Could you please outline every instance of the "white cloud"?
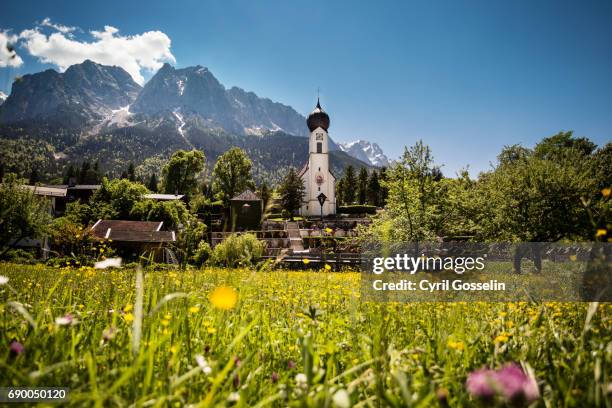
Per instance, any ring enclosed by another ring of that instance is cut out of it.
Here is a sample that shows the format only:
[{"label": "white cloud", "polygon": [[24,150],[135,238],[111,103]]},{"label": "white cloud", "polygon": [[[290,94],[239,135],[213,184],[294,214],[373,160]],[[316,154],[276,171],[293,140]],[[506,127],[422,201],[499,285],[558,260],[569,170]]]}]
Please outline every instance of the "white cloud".
[{"label": "white cloud", "polygon": [[18,67],[23,64],[23,60],[21,58],[12,47],[16,42],[18,38],[14,35],[12,35],[7,31],[0,31],[0,68],[9,67]]},{"label": "white cloud", "polygon": [[48,24],[52,24],[59,31],[46,35],[37,28],[22,31],[19,36],[22,46],[32,55],[38,58],[41,62],[56,65],[61,72],[71,65],[83,62],[88,59],[101,64],[119,66],[125,69],[139,85],[144,83],[143,70],[154,71],[160,68],[164,62],[175,62],[175,58],[170,50],[171,40],[166,34],[160,31],[150,31],[131,36],[123,36],[118,34],[119,30],[111,26],[105,26],[103,31],[89,31],[95,41],[90,42],[77,40],[72,37],[71,31],[62,32],[57,26],[69,29],[73,28],[54,24],[46,18],[41,25],[47,20]]},{"label": "white cloud", "polygon": [[46,17],[40,24],[40,26],[49,27],[54,29],[62,33],[67,34],[72,32],[76,30],[76,27],[70,26],[66,26],[61,24],[57,24],[53,23],[49,17]]}]

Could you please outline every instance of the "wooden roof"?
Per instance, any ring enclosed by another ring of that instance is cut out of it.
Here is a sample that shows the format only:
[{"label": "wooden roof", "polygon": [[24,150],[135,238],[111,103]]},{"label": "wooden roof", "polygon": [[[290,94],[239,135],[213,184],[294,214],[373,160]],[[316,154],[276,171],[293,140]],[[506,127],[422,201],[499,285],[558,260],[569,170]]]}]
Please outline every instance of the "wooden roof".
[{"label": "wooden roof", "polygon": [[252,191],[249,189],[247,189],[230,200],[233,201],[259,201],[260,197]]}]

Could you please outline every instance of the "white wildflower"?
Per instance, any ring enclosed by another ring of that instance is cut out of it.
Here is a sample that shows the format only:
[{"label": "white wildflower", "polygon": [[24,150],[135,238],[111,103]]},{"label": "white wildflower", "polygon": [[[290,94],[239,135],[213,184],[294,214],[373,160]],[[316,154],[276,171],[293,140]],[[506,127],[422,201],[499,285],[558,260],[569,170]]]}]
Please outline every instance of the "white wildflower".
[{"label": "white wildflower", "polygon": [[348,392],[344,389],[339,389],[333,396],[333,402],[336,407],[341,408],[346,408],[350,407],[350,400]]},{"label": "white wildflower", "polygon": [[95,269],[105,269],[111,267],[120,268],[122,263],[122,259],[118,257],[116,258],[109,258],[95,263],[94,266]]},{"label": "white wildflower", "polygon": [[209,365],[205,358],[201,355],[196,355],[195,358],[198,365],[206,375],[208,375],[212,372],[212,368]]},{"label": "white wildflower", "polygon": [[9,280],[9,278],[5,276],[1,275],[0,276],[0,286],[7,284]]}]

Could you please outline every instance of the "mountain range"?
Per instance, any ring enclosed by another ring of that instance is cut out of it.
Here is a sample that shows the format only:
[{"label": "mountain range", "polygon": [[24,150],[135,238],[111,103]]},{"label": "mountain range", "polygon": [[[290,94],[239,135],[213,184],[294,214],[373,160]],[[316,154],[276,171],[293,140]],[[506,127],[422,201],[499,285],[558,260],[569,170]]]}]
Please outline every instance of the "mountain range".
[{"label": "mountain range", "polygon": [[378,144],[363,140],[358,140],[352,142],[342,143],[338,143],[339,149],[345,152],[353,157],[377,167],[386,167],[390,165],[390,161],[384,153]]},{"label": "mountain range", "polygon": [[[211,167],[219,155],[232,146],[245,148],[253,160],[256,177],[278,180],[288,166],[300,167],[307,157],[307,129],[304,117],[290,107],[236,87],[226,89],[207,68],[200,66],[176,69],[167,63],[141,88],[123,68],[101,65],[88,60],[70,67],[63,73],[49,70],[16,78],[11,93],[0,106],[0,139],[31,143],[44,152],[34,156],[46,155],[44,164],[54,160],[52,171],[46,165],[37,171],[51,176],[68,163],[77,163],[83,160],[97,161],[103,171],[113,174],[121,173],[130,161],[143,172],[159,172],[162,163],[174,150],[196,148],[204,150]],[[330,154],[332,169],[340,174],[348,164],[357,167],[375,165],[380,148],[362,150],[347,148],[345,152],[332,142]],[[9,142],[5,142],[0,157],[7,171],[11,170]],[[366,151],[376,151],[371,160]],[[33,161],[31,168],[43,166]]]}]

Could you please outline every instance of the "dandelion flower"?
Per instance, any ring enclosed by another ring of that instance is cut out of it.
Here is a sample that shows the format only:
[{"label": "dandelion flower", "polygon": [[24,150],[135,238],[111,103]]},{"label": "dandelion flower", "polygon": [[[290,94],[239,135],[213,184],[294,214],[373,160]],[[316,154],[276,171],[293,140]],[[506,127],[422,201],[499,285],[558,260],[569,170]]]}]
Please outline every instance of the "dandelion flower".
[{"label": "dandelion flower", "polygon": [[306,265],[308,265],[310,262],[311,261],[307,258],[305,258],[301,261]]},{"label": "dandelion flower", "polygon": [[198,311],[199,313],[200,308],[197,306],[193,306],[189,308],[189,312],[193,314],[197,313]]},{"label": "dandelion flower", "polygon": [[509,337],[503,334],[496,336],[493,343],[504,343],[508,341],[509,339]]},{"label": "dandelion flower", "polygon": [[610,188],[603,188],[601,192],[604,198],[605,197],[609,197],[612,193],[612,189]]},{"label": "dandelion flower", "polygon": [[329,233],[328,234],[332,233],[333,230],[331,228],[327,227],[326,229],[325,227],[325,232]]},{"label": "dandelion flower", "polygon": [[330,265],[329,264],[325,264],[324,268],[328,271],[332,269]]},{"label": "dandelion flower", "polygon": [[447,343],[448,347],[454,350],[461,351],[465,350],[465,346],[463,342],[459,341],[455,341],[449,340]]},{"label": "dandelion flower", "polygon": [[1,275],[0,276],[0,286],[7,284],[9,280],[9,278],[5,276]]},{"label": "dandelion flower", "polygon": [[134,317],[132,313],[125,313],[127,314],[123,315],[123,319],[128,323],[132,322],[134,319]]},{"label": "dandelion flower", "polygon": [[235,307],[238,298],[238,294],[234,288],[227,286],[221,286],[214,289],[209,296],[209,300],[216,308],[224,310],[229,310]]},{"label": "dandelion flower", "polygon": [[606,229],[600,228],[596,230],[596,237],[601,237],[606,235],[607,233]]}]

